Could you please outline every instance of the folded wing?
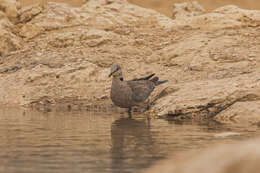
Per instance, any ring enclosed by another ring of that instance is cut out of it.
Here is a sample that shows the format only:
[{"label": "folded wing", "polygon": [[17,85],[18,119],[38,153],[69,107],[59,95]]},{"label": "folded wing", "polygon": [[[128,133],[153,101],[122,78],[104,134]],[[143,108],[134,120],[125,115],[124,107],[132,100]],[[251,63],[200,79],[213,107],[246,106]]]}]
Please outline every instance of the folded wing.
[{"label": "folded wing", "polygon": [[133,81],[127,81],[128,86],[131,88],[132,92],[132,96],[131,96],[134,101],[138,102],[142,102],[146,100],[154,89],[155,88],[155,84],[151,81],[147,80],[136,80],[138,81],[134,80],[135,81],[131,80]]}]

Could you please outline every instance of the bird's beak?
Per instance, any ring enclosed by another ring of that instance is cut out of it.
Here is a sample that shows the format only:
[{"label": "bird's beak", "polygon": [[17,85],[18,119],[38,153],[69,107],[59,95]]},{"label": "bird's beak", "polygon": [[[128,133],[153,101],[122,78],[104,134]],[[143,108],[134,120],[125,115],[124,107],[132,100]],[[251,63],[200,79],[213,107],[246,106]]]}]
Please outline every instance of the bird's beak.
[{"label": "bird's beak", "polygon": [[116,71],[111,72],[108,77],[110,77],[118,70],[114,70]]},{"label": "bird's beak", "polygon": [[120,69],[116,69],[116,70],[110,73],[108,77],[111,77],[114,73],[118,71]]}]

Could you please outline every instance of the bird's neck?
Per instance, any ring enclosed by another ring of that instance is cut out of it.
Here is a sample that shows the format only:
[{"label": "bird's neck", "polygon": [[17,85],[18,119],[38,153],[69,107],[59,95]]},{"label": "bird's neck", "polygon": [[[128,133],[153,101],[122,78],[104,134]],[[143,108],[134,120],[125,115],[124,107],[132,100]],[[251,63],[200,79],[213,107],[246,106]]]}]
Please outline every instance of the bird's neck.
[{"label": "bird's neck", "polygon": [[117,77],[113,77],[113,82],[119,82],[123,81],[123,77],[121,76],[115,76]]}]

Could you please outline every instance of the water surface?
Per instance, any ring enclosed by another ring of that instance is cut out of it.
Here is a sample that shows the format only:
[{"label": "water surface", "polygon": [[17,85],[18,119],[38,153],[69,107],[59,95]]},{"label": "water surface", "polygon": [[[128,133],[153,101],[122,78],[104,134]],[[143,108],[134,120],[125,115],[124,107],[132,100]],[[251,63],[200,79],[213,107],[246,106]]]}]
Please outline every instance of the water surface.
[{"label": "water surface", "polygon": [[[227,125],[223,125],[212,121],[202,123],[187,121],[175,121],[163,119],[153,119],[149,121],[142,115],[136,116],[130,119],[125,115],[111,115],[104,113],[72,112],[59,112],[41,113],[33,111],[25,111],[17,109],[0,109],[0,173],[79,173],[86,172],[90,173],[95,172],[109,173],[116,172],[137,172],[152,165],[157,161],[172,155],[193,149],[203,149],[211,144],[222,143],[229,143],[254,137],[260,134],[257,127],[243,127]],[[226,137],[217,137],[215,135],[223,132],[236,132],[240,134]]]}]

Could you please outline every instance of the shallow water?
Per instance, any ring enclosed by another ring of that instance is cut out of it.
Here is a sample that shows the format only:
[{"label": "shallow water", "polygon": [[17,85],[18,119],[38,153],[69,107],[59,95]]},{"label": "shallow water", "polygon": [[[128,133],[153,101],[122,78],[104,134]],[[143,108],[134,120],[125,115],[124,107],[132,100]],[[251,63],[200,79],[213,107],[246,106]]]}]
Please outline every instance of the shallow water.
[{"label": "shallow water", "polygon": [[[17,109],[0,109],[0,173],[56,173],[109,172],[137,172],[152,165],[156,161],[166,158],[169,154],[172,155],[193,149],[201,149],[211,144],[222,143],[229,143],[257,136],[260,132],[257,127],[244,127],[224,125],[214,122],[197,123],[189,121],[183,122],[179,122],[163,119],[153,119],[149,121],[141,115],[129,119],[126,115],[109,115],[105,113],[72,112],[46,113],[42,113],[31,111],[24,111]],[[232,136],[220,137],[222,132],[237,132]]]}]

